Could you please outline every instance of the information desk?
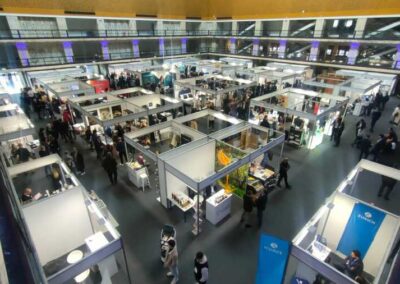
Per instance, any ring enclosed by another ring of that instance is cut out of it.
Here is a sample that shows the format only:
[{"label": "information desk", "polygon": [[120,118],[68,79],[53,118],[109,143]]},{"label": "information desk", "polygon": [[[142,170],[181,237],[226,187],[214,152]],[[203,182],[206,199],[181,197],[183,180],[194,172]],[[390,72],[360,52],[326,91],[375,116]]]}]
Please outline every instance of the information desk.
[{"label": "information desk", "polygon": [[221,189],[221,190],[217,192],[206,200],[206,219],[210,222],[215,225],[217,224],[231,213],[232,194],[229,194],[225,193],[225,189]]}]

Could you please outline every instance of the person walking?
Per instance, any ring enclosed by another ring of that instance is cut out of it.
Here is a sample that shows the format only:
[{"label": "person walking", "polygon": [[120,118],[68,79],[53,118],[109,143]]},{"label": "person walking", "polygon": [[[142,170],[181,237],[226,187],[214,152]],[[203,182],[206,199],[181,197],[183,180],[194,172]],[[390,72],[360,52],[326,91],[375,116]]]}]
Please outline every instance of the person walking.
[{"label": "person walking", "polygon": [[245,194],[243,197],[243,211],[241,216],[240,223],[242,223],[245,221],[246,221],[245,226],[246,228],[250,228],[251,226],[249,223],[249,218],[251,213],[253,209],[254,202],[253,201],[254,193],[253,193],[251,188],[249,187],[247,187]]},{"label": "person walking", "polygon": [[366,123],[364,119],[363,118],[359,120],[356,125],[355,138],[354,142],[352,144],[352,148],[355,144],[358,148],[359,146],[359,144],[363,137],[365,128],[366,128]]},{"label": "person walking", "polygon": [[83,156],[78,150],[76,147],[74,147],[72,153],[71,153],[73,157],[76,167],[77,173],[81,175],[84,175],[85,173],[85,165]]},{"label": "person walking", "polygon": [[103,168],[104,168],[107,173],[109,178],[112,185],[117,183],[117,175],[118,177],[117,168],[117,163],[115,159],[113,157],[111,152],[107,152],[106,156],[102,163]]},{"label": "person walking", "polygon": [[379,108],[377,107],[376,107],[372,110],[371,117],[371,123],[370,132],[373,132],[374,130],[375,125],[377,121],[378,121],[381,116],[381,112]]},{"label": "person walking", "polygon": [[371,146],[372,142],[371,144],[370,136],[368,133],[366,136],[362,138],[359,144],[360,152],[359,160],[362,160],[360,159],[364,158],[366,159],[368,157]]},{"label": "person walking", "polygon": [[386,192],[384,195],[384,199],[386,200],[390,200],[389,197],[389,196],[397,182],[397,180],[383,175],[381,177],[381,185],[378,192],[378,197],[381,197],[383,194],[386,187]]},{"label": "person walking", "polygon": [[378,158],[379,155],[382,151],[385,146],[386,142],[385,136],[382,134],[380,134],[378,139],[372,148],[370,152],[373,156],[372,160],[376,162]]},{"label": "person walking", "polygon": [[121,164],[122,166],[124,163],[124,158],[127,163],[128,160],[125,145],[125,143],[123,142],[121,137],[118,137],[118,141],[115,146],[119,156]]},{"label": "person walking", "polygon": [[194,274],[196,282],[196,284],[206,284],[208,280],[209,276],[209,271],[208,260],[206,256],[203,252],[200,251],[196,253],[196,256],[194,262]]},{"label": "person walking", "polygon": [[282,179],[284,179],[285,185],[287,189],[291,189],[291,187],[288,183],[288,170],[290,169],[290,165],[288,161],[288,158],[284,158],[280,164],[279,174],[279,178],[277,184],[278,187],[281,187],[280,182],[281,184]]},{"label": "person walking", "polygon": [[340,117],[339,117],[334,121],[333,126],[331,140],[333,139],[334,143],[335,143],[334,146],[337,147],[340,145],[341,136],[344,130],[344,126],[345,127],[343,119]]},{"label": "person walking", "polygon": [[167,274],[168,277],[173,277],[171,284],[175,284],[177,283],[179,279],[178,258],[178,253],[176,244],[175,240],[172,239],[168,241],[168,243],[169,249],[164,263],[164,267],[169,269],[169,271]]},{"label": "person walking", "polygon": [[392,117],[391,122],[393,124],[397,126],[399,125],[400,121],[400,104],[398,105],[397,105],[393,112],[391,116]]},{"label": "person walking", "polygon": [[267,192],[264,190],[262,190],[258,196],[255,203],[256,205],[257,210],[257,214],[258,228],[261,228],[262,224],[264,211],[265,211],[268,200]]}]

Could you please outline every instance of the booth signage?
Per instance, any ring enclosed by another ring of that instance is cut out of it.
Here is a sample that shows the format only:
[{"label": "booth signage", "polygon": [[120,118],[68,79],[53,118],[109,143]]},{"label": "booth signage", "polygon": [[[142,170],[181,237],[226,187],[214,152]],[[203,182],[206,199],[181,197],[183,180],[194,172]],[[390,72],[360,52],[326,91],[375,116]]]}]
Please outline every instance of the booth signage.
[{"label": "booth signage", "polygon": [[367,252],[375,237],[386,215],[386,214],[382,212],[367,205],[360,203],[354,204],[354,206],[350,217],[348,221],[343,234],[340,240],[337,250],[341,252],[346,255],[350,254],[352,250],[359,250],[363,259],[366,256]]},{"label": "booth signage", "polygon": [[282,283],[284,276],[287,262],[289,254],[289,247],[290,247],[288,242],[266,234],[262,234],[260,240],[258,262],[258,266],[256,278],[256,284],[277,284]]}]

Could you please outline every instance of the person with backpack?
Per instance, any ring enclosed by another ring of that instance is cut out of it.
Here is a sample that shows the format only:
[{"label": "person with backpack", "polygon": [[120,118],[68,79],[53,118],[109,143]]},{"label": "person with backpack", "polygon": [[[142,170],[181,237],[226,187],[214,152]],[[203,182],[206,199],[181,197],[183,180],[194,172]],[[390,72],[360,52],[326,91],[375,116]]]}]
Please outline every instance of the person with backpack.
[{"label": "person with backpack", "polygon": [[194,262],[194,273],[195,279],[197,284],[206,284],[208,280],[209,276],[209,271],[208,260],[205,254],[204,253],[200,251],[196,253],[196,256]]}]

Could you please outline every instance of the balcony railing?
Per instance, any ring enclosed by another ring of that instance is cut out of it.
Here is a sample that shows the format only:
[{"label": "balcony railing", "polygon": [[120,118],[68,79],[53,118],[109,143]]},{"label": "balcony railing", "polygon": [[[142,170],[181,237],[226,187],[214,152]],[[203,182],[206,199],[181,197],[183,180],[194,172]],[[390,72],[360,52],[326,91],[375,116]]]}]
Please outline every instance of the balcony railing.
[{"label": "balcony railing", "polygon": [[[238,55],[251,57],[255,60],[264,58],[271,59],[280,59],[284,60],[297,61],[302,64],[307,64],[307,62],[330,64],[344,66],[349,65],[347,56],[332,56],[325,58],[320,57],[311,61],[308,54],[304,54],[299,57],[295,56],[287,57],[287,54],[283,57],[279,56],[277,52],[261,52],[257,55],[252,55],[252,48],[244,50],[239,53],[236,50],[233,54],[230,49],[212,48],[196,48],[190,49],[186,52],[184,52],[180,49],[167,49],[163,52],[158,51],[140,51],[140,56],[136,56],[131,52],[110,52],[107,57],[97,56],[73,56],[68,58],[64,57],[37,57],[21,60],[17,59],[13,61],[10,57],[7,61],[0,61],[0,68],[5,68],[9,69],[16,68],[42,66],[61,65],[70,63],[81,64],[96,62],[107,62],[119,60],[124,60],[154,58],[160,58],[168,56],[180,55],[211,54]],[[365,60],[360,55],[351,66],[358,66],[385,69],[396,69],[396,62],[393,60],[379,60],[381,61]]]},{"label": "balcony railing", "polygon": [[367,32],[363,34],[358,31],[349,32],[345,31],[313,30],[306,30],[296,33],[290,30],[249,30],[244,33],[240,30],[84,30],[57,30],[35,29],[25,30],[0,30],[0,40],[21,39],[56,39],[69,38],[73,39],[86,38],[135,38],[158,37],[201,37],[205,36],[210,37],[222,36],[237,37],[267,37],[290,38],[315,38],[338,39],[355,39],[378,40],[384,39],[389,40],[400,40],[400,32],[392,30],[374,33]]}]

